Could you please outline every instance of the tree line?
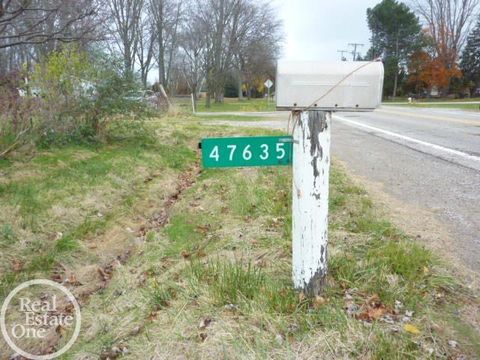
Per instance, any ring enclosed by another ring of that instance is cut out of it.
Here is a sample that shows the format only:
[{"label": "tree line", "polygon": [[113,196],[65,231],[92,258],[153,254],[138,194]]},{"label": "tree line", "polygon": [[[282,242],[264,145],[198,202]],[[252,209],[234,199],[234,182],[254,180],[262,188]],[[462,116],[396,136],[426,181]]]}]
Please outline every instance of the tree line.
[{"label": "tree line", "polygon": [[385,97],[408,96],[450,96],[460,97],[480,95],[480,15],[479,0],[411,0],[408,4],[395,0],[384,0],[376,6],[367,10],[367,20],[371,35],[371,48],[366,56],[366,60],[382,57],[385,65],[385,80],[384,93]]},{"label": "tree line", "polygon": [[[61,146],[68,143],[89,144],[141,136],[143,144],[148,137],[140,120],[155,115],[155,111],[165,105],[165,97],[157,94],[194,94],[195,100],[201,91],[206,91],[207,107],[211,101],[222,102],[228,87],[238,96],[260,94],[265,79],[275,75],[275,64],[281,38],[281,24],[268,0],[0,0],[0,160],[18,148],[28,144],[36,146]],[[157,93],[152,95],[146,88]]]},{"label": "tree line", "polygon": [[90,52],[105,52],[121,59],[121,71],[127,76],[138,76],[145,88],[153,77],[169,92],[187,92],[197,95],[202,88],[207,89],[207,103],[212,99],[218,102],[222,102],[227,82],[234,82],[240,96],[258,87],[269,76],[274,76],[276,59],[279,53],[281,37],[281,24],[274,10],[268,1],[239,0],[0,0],[0,77],[24,67],[30,70],[52,52],[59,51],[68,43],[74,42],[80,50]]}]

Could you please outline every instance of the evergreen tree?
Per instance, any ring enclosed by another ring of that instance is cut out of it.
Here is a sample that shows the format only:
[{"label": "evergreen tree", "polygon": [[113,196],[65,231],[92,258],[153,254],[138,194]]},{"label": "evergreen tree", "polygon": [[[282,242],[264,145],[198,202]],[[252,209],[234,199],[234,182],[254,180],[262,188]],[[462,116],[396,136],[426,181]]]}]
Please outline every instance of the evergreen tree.
[{"label": "evergreen tree", "polygon": [[476,88],[480,87],[480,17],[477,24],[468,37],[466,46],[463,52],[460,65],[462,71],[464,75],[464,78],[469,85],[469,87],[473,87]]},{"label": "evergreen tree", "polygon": [[402,79],[402,74],[410,55],[419,47],[422,40],[421,27],[418,18],[412,10],[405,4],[396,0],[384,0],[374,7],[367,10],[367,17],[368,25],[372,34],[372,47],[367,54],[367,57],[372,59],[382,55],[385,63],[385,79],[384,94],[389,95],[396,96]]}]

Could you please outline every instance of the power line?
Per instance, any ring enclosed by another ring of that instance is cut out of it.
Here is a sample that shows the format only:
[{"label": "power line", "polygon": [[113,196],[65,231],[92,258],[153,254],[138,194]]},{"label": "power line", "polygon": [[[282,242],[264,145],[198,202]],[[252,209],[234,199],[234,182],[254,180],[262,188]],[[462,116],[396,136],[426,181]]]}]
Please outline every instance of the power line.
[{"label": "power line", "polygon": [[366,44],[358,43],[349,43],[348,46],[352,46],[354,49],[352,53],[353,57],[353,61],[356,61],[357,57],[357,47],[362,47]]},{"label": "power line", "polygon": [[346,61],[347,60],[345,55],[343,54],[346,54],[351,53],[347,50],[337,50],[338,53],[341,53],[341,59],[342,61]]}]

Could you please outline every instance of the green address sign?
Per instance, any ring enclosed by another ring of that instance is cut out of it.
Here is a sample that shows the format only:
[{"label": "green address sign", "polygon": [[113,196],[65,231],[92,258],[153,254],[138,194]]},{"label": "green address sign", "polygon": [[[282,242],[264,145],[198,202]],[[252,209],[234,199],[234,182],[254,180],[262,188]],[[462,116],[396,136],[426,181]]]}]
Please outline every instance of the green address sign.
[{"label": "green address sign", "polygon": [[293,145],[293,138],[290,136],[270,136],[266,137],[243,137],[221,138],[207,138],[202,140],[201,145],[203,166],[206,168],[247,167],[270,166],[282,166],[291,165],[292,161]]}]

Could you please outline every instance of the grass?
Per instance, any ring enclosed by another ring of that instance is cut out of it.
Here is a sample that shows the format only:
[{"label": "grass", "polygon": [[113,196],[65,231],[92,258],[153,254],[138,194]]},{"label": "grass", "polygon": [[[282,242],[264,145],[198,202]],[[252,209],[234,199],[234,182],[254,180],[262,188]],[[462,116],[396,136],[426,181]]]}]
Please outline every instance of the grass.
[{"label": "grass", "polygon": [[[117,347],[129,349],[121,358],[314,358],[321,354],[324,358],[397,359],[479,357],[479,334],[469,313],[480,305],[473,296],[436,256],[389,222],[362,188],[350,180],[343,169],[334,163],[331,176],[329,267],[328,285],[321,298],[306,299],[291,286],[291,168],[205,170],[171,202],[167,210],[169,220],[166,226],[155,226],[155,219],[163,217],[162,208],[177,191],[178,183],[197,160],[195,152],[198,141],[203,136],[274,135],[273,131],[215,126],[210,126],[200,118],[187,115],[160,119],[148,125],[157,140],[142,146],[142,140],[97,148],[79,147],[53,149],[39,153],[31,160],[13,160],[1,167],[5,177],[0,184],[1,299],[20,281],[38,277],[52,277],[63,267],[63,276],[74,276],[80,285],[71,287],[75,294],[90,292],[82,303],[82,331],[80,337],[65,359],[96,358]],[[98,269],[116,263],[112,278],[105,286],[98,280]],[[24,265],[21,270],[12,270],[10,263],[19,259]],[[419,335],[405,331],[405,323],[419,329]],[[118,262],[127,250],[131,251],[128,260]],[[447,344],[451,339],[458,342],[456,349]],[[0,342],[0,351],[6,351],[6,345]],[[92,292],[89,286],[100,289]]]},{"label": "grass", "polygon": [[[78,147],[53,149],[41,153],[29,162],[18,161],[4,168],[5,181],[0,184],[0,193],[3,215],[0,225],[2,229],[0,243],[7,245],[3,254],[0,275],[16,278],[20,280],[47,272],[55,262],[68,261],[72,254],[82,248],[82,241],[93,238],[98,238],[130,208],[131,202],[138,198],[148,187],[144,180],[161,168],[165,174],[157,174],[158,179],[172,177],[193,163],[196,157],[194,151],[174,136],[168,141],[151,144],[139,138],[100,148]],[[9,262],[14,259],[25,259],[24,271],[11,275]],[[2,281],[0,288],[0,294],[4,295],[9,287]]]},{"label": "grass", "polygon": [[212,298],[217,305],[237,304],[241,302],[251,300],[257,297],[265,283],[265,277],[261,270],[253,266],[251,262],[244,264],[243,261],[227,262],[217,260],[209,263],[206,267],[199,264],[192,265],[191,273],[194,277],[193,281],[200,283],[205,283],[209,285]]},{"label": "grass", "polygon": [[[410,104],[407,103],[407,99],[403,98],[396,98],[398,99],[384,101],[384,105],[389,105],[402,106],[414,108],[423,108],[456,109],[476,112],[480,111],[480,106],[478,103],[480,100],[480,98],[460,99],[426,99],[416,100],[414,103]],[[471,102],[478,102],[476,103],[470,103]]]},{"label": "grass", "polygon": [[[440,98],[431,98],[429,99],[420,99],[415,101],[418,103],[427,103],[446,102],[480,102],[480,98],[468,98],[460,99]],[[394,99],[384,100],[384,103],[399,102],[407,102],[409,98],[403,97],[405,98],[398,98],[398,97]]]},{"label": "grass", "polygon": [[216,115],[197,113],[194,117],[203,120],[230,121],[260,121],[265,120],[265,117],[252,116],[248,115]]},{"label": "grass", "polygon": [[453,109],[457,109],[464,110],[473,111],[477,112],[480,111],[480,105],[478,104],[457,104],[453,103],[449,104],[437,104],[434,102],[430,102],[432,103],[425,103],[403,104],[395,104],[395,106],[402,106],[414,108],[434,108]]},{"label": "grass", "polygon": [[268,103],[266,99],[253,99],[249,100],[245,99],[244,100],[240,100],[236,98],[232,99],[226,98],[223,103],[218,103],[212,102],[210,108],[206,108],[205,102],[201,100],[198,105],[197,110],[199,113],[204,112],[252,112],[275,111],[276,104],[272,101]]},{"label": "grass", "polygon": [[4,224],[2,227],[0,234],[0,244],[4,246],[12,245],[16,243],[18,240],[18,238],[10,224]]}]

